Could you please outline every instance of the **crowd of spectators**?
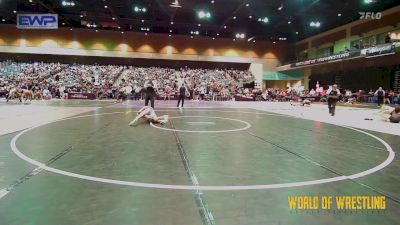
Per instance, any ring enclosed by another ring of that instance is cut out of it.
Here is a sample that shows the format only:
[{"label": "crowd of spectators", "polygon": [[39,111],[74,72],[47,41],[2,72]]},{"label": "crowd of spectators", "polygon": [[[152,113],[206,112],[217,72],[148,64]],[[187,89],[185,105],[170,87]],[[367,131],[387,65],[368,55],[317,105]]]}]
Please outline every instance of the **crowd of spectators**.
[{"label": "crowd of spectators", "polygon": [[98,99],[111,98],[124,98],[133,97],[138,99],[142,97],[146,81],[150,80],[154,83],[159,97],[166,99],[171,99],[178,91],[181,84],[184,83],[188,89],[192,99],[216,100],[230,100],[233,95],[245,95],[249,93],[249,90],[243,88],[243,84],[253,82],[255,77],[249,71],[229,69],[193,69],[185,68],[177,69],[154,67],[132,67],[109,65],[93,65],[50,63],[35,62],[33,63],[18,63],[11,61],[0,62],[0,95],[5,95],[11,90],[16,88],[21,89],[28,89],[38,93],[37,96],[43,96],[44,91],[49,98],[54,97],[59,98],[66,97],[71,93],[94,94]]}]

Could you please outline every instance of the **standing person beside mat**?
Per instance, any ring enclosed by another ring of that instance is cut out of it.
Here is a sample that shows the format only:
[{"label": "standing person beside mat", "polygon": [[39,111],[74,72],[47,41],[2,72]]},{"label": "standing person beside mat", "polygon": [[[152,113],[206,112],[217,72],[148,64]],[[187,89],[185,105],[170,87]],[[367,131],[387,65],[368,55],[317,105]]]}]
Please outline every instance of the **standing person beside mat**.
[{"label": "standing person beside mat", "polygon": [[179,108],[179,104],[181,103],[181,108],[183,108],[184,104],[184,102],[186,95],[190,95],[184,83],[183,82],[179,90],[179,97],[177,105],[177,108]]},{"label": "standing person beside mat", "polygon": [[377,98],[377,101],[378,107],[382,105],[381,104],[385,103],[384,102],[385,92],[382,88],[383,87],[379,87],[374,94]]},{"label": "standing person beside mat", "polygon": [[149,101],[151,102],[151,106],[154,110],[154,103],[156,95],[157,86],[154,80],[153,79],[149,79],[151,80],[146,81],[144,86],[145,88],[145,106],[148,106]]},{"label": "standing person beside mat", "polygon": [[329,112],[333,117],[335,114],[335,112],[336,104],[340,95],[340,90],[338,89],[336,84],[335,84],[330,88],[328,89],[327,94],[328,95],[327,97]]}]

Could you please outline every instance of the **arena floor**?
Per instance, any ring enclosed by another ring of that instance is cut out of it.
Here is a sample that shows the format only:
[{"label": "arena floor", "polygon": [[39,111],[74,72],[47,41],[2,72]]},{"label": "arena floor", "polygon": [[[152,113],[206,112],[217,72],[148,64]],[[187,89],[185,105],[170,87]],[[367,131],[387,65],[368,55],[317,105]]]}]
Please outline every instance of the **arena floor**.
[{"label": "arena floor", "polygon": [[[115,103],[108,101],[52,101],[48,102],[34,102],[30,105],[0,102],[0,120],[5,125],[0,140],[0,225],[69,225],[73,224],[88,225],[193,225],[197,224],[250,225],[268,224],[275,225],[326,225],[347,224],[356,225],[397,224],[400,219],[400,161],[395,155],[400,149],[400,140],[398,135],[386,133],[350,127],[334,121],[338,118],[348,118],[358,110],[373,110],[347,107],[339,110],[337,118],[310,118],[313,112],[325,112],[325,106],[313,106],[309,109],[294,108],[287,105],[268,111],[262,109],[266,103],[190,103],[181,111],[173,108],[174,102],[158,102],[156,109],[158,115],[168,114],[171,121],[164,126],[150,125],[143,121],[136,127],[128,126],[142,102]],[[354,211],[290,210],[287,197],[299,195],[385,195],[387,200],[387,210]],[[300,111],[304,118],[296,116]]]}]

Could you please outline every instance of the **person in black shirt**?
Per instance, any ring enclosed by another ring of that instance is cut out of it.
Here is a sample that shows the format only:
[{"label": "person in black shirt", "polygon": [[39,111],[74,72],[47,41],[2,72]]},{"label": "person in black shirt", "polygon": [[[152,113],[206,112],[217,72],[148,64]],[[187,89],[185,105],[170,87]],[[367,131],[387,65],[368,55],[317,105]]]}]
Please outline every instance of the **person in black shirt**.
[{"label": "person in black shirt", "polygon": [[328,94],[328,99],[327,97],[328,103],[329,113],[333,116],[335,115],[335,111],[337,100],[338,102],[338,97],[340,96],[340,92],[338,88],[337,90],[337,85],[335,84],[331,87],[333,88],[328,89],[327,96]]},{"label": "person in black shirt", "polygon": [[177,107],[179,107],[180,102],[181,104],[181,106],[183,109],[185,97],[187,90],[184,84],[185,83],[183,83],[179,90],[179,97]]},{"label": "person in black shirt", "polygon": [[147,81],[145,87],[145,106],[148,106],[149,101],[151,102],[151,106],[154,110],[154,103],[156,95],[156,91],[155,86],[153,82],[154,81]]}]

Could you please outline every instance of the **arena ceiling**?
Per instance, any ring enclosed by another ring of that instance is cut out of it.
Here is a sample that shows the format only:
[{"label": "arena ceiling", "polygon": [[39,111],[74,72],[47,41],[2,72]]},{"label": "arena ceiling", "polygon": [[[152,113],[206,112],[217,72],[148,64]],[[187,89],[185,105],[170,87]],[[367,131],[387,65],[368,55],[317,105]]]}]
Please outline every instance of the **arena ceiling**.
[{"label": "arena ceiling", "polygon": [[[242,41],[249,41],[266,40],[280,42],[294,42],[350,22],[359,19],[359,12],[379,12],[400,4],[398,0],[0,0],[0,15],[1,23],[16,24],[16,13],[59,13],[59,27],[114,30],[121,32],[163,33],[172,35],[206,36],[213,38],[230,38]],[[309,26],[313,22],[321,26]]]}]

